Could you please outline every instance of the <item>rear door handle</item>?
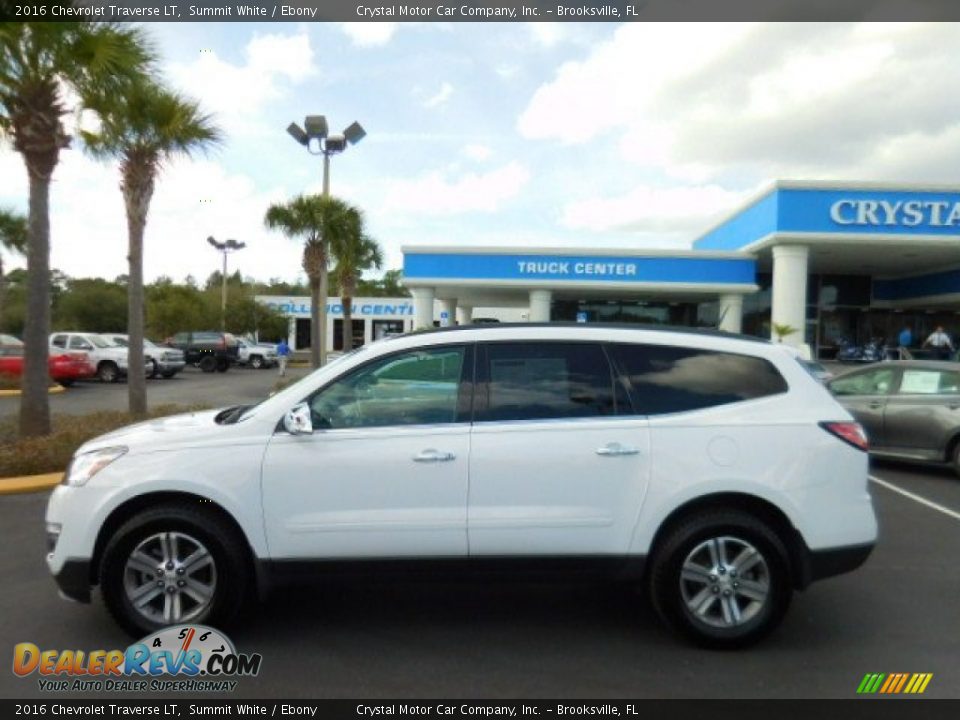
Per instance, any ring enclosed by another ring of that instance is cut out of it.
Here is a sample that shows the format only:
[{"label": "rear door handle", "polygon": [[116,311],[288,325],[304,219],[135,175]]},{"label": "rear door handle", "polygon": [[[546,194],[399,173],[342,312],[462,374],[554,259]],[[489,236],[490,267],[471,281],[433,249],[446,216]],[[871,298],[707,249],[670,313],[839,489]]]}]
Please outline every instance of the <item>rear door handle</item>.
[{"label": "rear door handle", "polygon": [[414,462],[423,462],[421,463],[436,462],[443,462],[455,460],[455,454],[448,452],[444,452],[433,449],[425,449],[413,457]]},{"label": "rear door handle", "polygon": [[623,445],[617,442],[614,442],[598,448],[595,451],[597,455],[606,456],[613,456],[634,455],[639,454],[640,450],[636,447]]}]

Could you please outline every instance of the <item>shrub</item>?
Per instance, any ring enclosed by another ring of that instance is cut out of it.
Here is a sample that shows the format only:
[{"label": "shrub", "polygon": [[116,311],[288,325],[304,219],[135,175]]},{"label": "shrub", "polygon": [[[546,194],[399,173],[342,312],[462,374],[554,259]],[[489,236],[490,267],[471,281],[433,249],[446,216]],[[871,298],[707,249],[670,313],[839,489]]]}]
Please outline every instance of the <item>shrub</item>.
[{"label": "shrub", "polygon": [[[129,413],[116,411],[102,411],[83,415],[54,415],[53,420],[53,433],[43,437],[18,439],[17,434],[17,422],[13,418],[0,423],[0,477],[8,477],[58,472],[65,470],[75,450],[85,442],[98,436],[130,424],[136,421]],[[162,405],[152,408],[147,417],[152,418],[205,409],[201,406]]]}]

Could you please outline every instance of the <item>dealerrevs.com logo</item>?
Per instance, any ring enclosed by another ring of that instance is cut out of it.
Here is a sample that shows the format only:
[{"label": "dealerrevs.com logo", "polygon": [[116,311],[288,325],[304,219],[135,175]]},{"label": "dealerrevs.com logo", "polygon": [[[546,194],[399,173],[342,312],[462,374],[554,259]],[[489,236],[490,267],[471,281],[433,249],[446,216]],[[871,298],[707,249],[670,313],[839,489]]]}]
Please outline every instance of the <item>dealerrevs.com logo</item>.
[{"label": "dealerrevs.com logo", "polygon": [[36,644],[25,642],[14,646],[13,673],[22,678],[38,675],[39,689],[43,691],[150,691],[179,691],[186,692],[233,691],[238,684],[237,677],[258,675],[262,659],[262,655],[237,653],[233,644],[224,634],[212,628],[198,625],[171,626],[150,635],[122,650],[41,650]]}]

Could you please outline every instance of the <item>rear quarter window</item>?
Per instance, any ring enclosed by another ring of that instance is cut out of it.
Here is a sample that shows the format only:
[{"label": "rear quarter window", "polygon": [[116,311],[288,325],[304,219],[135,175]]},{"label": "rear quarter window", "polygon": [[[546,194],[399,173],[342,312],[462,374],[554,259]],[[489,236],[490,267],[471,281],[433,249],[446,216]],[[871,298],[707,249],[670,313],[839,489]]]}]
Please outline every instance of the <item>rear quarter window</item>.
[{"label": "rear quarter window", "polygon": [[652,415],[690,411],[770,396],[786,392],[789,386],[772,363],[762,358],[747,355],[673,346],[618,344],[610,347],[611,353],[629,388],[635,409],[639,414]]}]

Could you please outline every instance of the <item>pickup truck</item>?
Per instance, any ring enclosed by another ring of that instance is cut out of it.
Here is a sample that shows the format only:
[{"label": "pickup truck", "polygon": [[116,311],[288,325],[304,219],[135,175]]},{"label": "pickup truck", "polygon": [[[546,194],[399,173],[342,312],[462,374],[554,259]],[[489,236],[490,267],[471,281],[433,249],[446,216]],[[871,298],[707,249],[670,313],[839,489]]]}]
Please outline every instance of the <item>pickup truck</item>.
[{"label": "pickup truck", "polygon": [[276,346],[264,344],[254,343],[245,339],[239,339],[238,363],[256,369],[273,367],[278,364],[278,358]]},{"label": "pickup truck", "polygon": [[181,350],[184,354],[186,363],[198,366],[203,372],[226,372],[230,367],[238,362],[239,354],[239,345],[237,339],[230,333],[211,331],[199,331],[195,332],[181,332],[176,334],[164,343],[169,346]]},{"label": "pickup truck", "polygon": [[[97,377],[103,382],[115,382],[128,374],[128,354],[127,349],[116,344],[96,333],[78,332],[58,332],[50,335],[50,351],[61,354],[66,351],[86,353],[90,362],[95,368]],[[148,362],[144,368],[145,374],[149,374],[152,368]]]}]

